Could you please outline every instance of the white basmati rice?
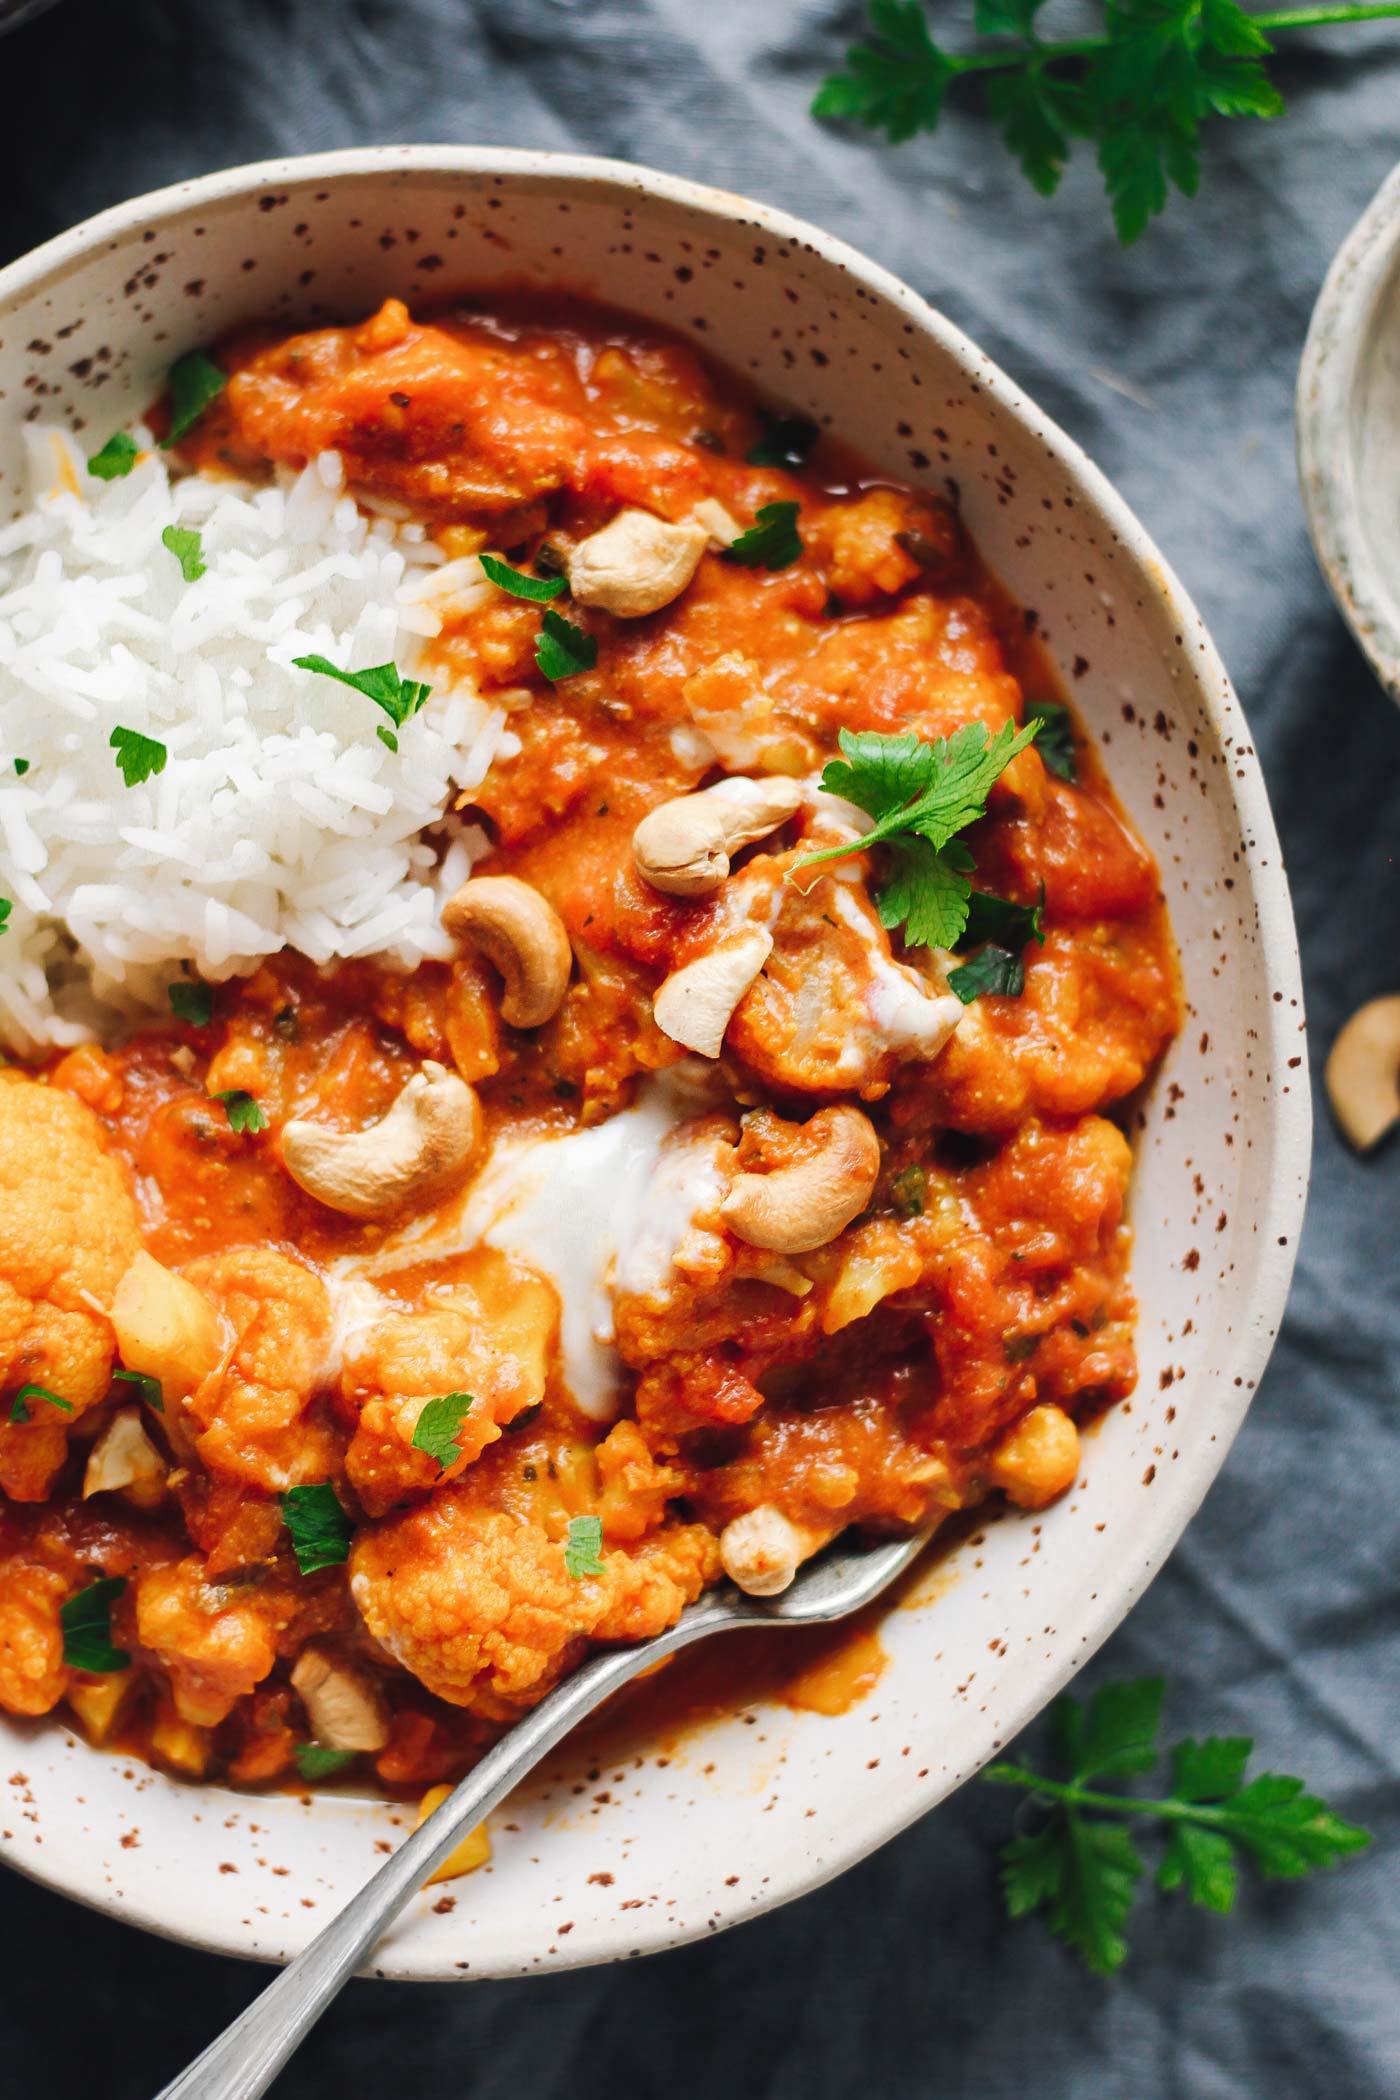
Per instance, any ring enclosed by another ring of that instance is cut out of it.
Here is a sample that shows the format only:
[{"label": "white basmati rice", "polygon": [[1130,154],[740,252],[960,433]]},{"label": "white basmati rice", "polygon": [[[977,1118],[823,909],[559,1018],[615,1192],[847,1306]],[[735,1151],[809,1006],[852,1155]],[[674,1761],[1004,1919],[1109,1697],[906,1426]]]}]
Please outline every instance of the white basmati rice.
[{"label": "white basmati rice", "polygon": [[[314,652],[351,671],[393,660],[404,674],[431,675],[424,647],[440,629],[438,601],[461,603],[488,589],[476,560],[447,561],[421,525],[367,512],[346,493],[340,459],[330,452],[269,488],[193,474],[174,479],[153,447],[125,480],[95,480],[66,432],[38,426],[29,432],[33,508],[0,531],[0,892],[13,906],[0,946],[0,1040],[21,1051],[80,1040],[145,1007],[159,1007],[181,960],[217,981],[289,945],[319,963],[378,954],[403,967],[449,953],[438,910],[486,845],[481,831],[445,814],[458,790],[479,787],[495,756],[518,748],[502,710],[437,677],[425,708],[399,729],[395,755],[374,734],[386,718],[367,697],[291,664]],[[118,725],[162,742],[169,755],[163,772],[128,789],[108,739]],[[200,531],[206,574],[189,584],[161,535],[171,525]]]}]

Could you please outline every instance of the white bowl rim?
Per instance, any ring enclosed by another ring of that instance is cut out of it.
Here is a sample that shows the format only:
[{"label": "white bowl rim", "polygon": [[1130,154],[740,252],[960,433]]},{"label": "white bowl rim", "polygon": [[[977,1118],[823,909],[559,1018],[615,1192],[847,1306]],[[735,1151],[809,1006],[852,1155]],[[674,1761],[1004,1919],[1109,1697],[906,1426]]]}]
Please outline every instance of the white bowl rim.
[{"label": "white bowl rim", "polygon": [[1395,614],[1395,595],[1384,588],[1368,535],[1360,529],[1349,421],[1359,367],[1374,324],[1373,308],[1382,282],[1400,250],[1400,165],[1396,165],[1333,258],[1313,308],[1296,386],[1295,417],[1299,480],[1313,549],[1332,595],[1378,678],[1396,701],[1400,703],[1400,625]]},{"label": "white bowl rim", "polygon": [[[1258,900],[1258,940],[1273,991],[1262,1032],[1270,1070],[1281,1071],[1305,1046],[1303,988],[1292,906],[1275,825],[1249,727],[1217,649],[1187,592],[1128,505],[1073,439],[956,326],[892,273],[810,222],[746,197],[619,159],[505,147],[397,144],[246,163],[146,193],[99,213],[0,270],[0,303],[45,281],[58,283],[96,248],[135,227],[262,189],[383,173],[484,175],[568,182],[602,192],[640,193],[807,246],[934,339],[992,399],[1045,446],[1076,491],[1122,542],[1190,642],[1203,706],[1233,757],[1229,794],[1250,845],[1250,878]],[[1216,1401],[1216,1435],[1198,1452],[1188,1507],[1185,1490],[1139,1537],[1133,1576],[1085,1605],[1084,1618],[1054,1658],[1031,1663],[1003,1714],[1002,1739],[1011,1742],[1097,1651],[1155,1577],[1198,1508],[1237,1434],[1272,1349],[1291,1281],[1307,1192],[1312,1123],[1310,1088],[1270,1088],[1268,1177],[1257,1215],[1256,1289],[1229,1359],[1233,1380]],[[874,1788],[851,1805],[842,1848],[818,1862],[795,1858],[758,1900],[726,1902],[718,1890],[708,1919],[677,1933],[662,1917],[634,1911],[624,1929],[590,1952],[551,1962],[549,1971],[662,1950],[757,1917],[818,1888],[893,1838],[973,1776],[971,1768],[907,1807]],[[0,1856],[27,1876],[113,1916],[184,1944],[266,1960],[278,1957],[202,1933],[197,1917],[182,1925],[145,1904],[113,1900],[6,1852]],[[402,1980],[461,1981],[451,1962],[382,1960],[364,1975]],[[483,1964],[472,1968],[472,1980],[506,1973]],[[246,1799],[221,1789],[220,1800]]]}]

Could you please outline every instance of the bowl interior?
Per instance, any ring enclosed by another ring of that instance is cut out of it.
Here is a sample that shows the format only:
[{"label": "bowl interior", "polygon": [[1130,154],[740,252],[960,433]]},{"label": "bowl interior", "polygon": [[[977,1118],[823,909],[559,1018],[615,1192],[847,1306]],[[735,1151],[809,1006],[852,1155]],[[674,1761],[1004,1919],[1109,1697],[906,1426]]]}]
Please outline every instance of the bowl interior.
[{"label": "bowl interior", "polygon": [[[1198,618],[1125,508],[1066,439],[949,325],[841,245],[753,204],[619,166],[483,150],[383,149],[224,175],[113,212],[0,276],[0,518],[22,502],[22,424],[59,417],[98,443],[156,389],[170,360],[243,318],[347,318],[392,292],[419,302],[508,283],[564,284],[668,324],[754,382],[843,432],[893,475],[955,489],[984,553],[1036,619],[1128,806],[1157,854],[1183,952],[1190,1017],[1159,1078],[1137,1105],[1136,1272],[1142,1305],[1140,1390],[1090,1438],[1082,1484],[1048,1514],[989,1522],[880,1633],[889,1660],[873,1693],[836,1719],[764,1704],[668,1742],[636,1741],[623,1756],[572,1745],[500,1814],[492,1868],[418,1900],[378,1952],[377,1972],[421,1977],[510,1973],[654,1948],[736,1921],[830,1876],[940,1799],[1017,1731],[1102,1640],[1155,1571],[1197,1505],[1238,1426],[1281,1314],[1305,1186],[1309,1116],[1296,946],[1276,841],[1247,728]],[[13,1797],[3,1855],[43,1879],[135,1921],[224,1950],[275,1958],[297,1949],[371,1869],[398,1813],[377,1802],[205,1793],[92,1751],[59,1726],[4,1728]]]}]

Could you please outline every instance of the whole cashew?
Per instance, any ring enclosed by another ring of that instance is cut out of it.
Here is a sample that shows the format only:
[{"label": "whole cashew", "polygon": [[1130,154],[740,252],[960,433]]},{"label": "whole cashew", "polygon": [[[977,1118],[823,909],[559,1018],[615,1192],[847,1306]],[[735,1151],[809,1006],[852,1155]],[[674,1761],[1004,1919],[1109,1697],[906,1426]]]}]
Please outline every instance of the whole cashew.
[{"label": "whole cashew", "polygon": [[1336,1038],[1325,1067],[1325,1082],[1331,1105],[1344,1135],[1357,1150],[1370,1150],[1400,1121],[1400,997],[1399,993],[1372,1000],[1351,1017]]},{"label": "whole cashew", "polygon": [[771,833],[794,814],[804,800],[802,787],[782,776],[758,780],[735,775],[699,792],[665,801],[640,821],[632,836],[636,870],[654,889],[680,896],[703,896],[717,890],[729,874],[731,854]]},{"label": "whole cashew", "polygon": [[442,908],[442,925],[453,938],[476,946],[496,968],[505,982],[500,1012],[510,1026],[526,1029],[540,1026],[554,1015],[565,997],[572,966],[572,950],[563,920],[537,889],[517,877],[478,877],[465,883]]},{"label": "whole cashew", "polygon": [[288,1173],[306,1193],[333,1210],[362,1219],[379,1218],[413,1200],[429,1200],[463,1177],[480,1143],[481,1117],[474,1090],[431,1060],[412,1076],[382,1121],[366,1130],[345,1132],[305,1119],[292,1119],[282,1132],[282,1159]]},{"label": "whole cashew", "polygon": [[832,1530],[818,1531],[796,1524],[772,1504],[763,1504],[728,1523],[719,1538],[720,1561],[728,1577],[747,1594],[762,1597],[777,1595],[789,1587],[800,1565],[827,1543]]},{"label": "whole cashew", "polygon": [[873,1127],[863,1112],[847,1104],[821,1110],[803,1126],[819,1147],[797,1163],[765,1173],[747,1172],[737,1175],[720,1209],[731,1230],[749,1245],[785,1254],[807,1252],[829,1243],[869,1204],[880,1168],[879,1144]]},{"label": "whole cashew", "polygon": [[356,1752],[381,1750],[389,1739],[388,1710],[377,1686],[369,1676],[318,1643],[311,1643],[303,1650],[291,1672],[291,1682],[306,1710],[316,1741],[325,1748]]},{"label": "whole cashew", "polygon": [[706,523],[670,523],[642,509],[631,508],[620,511],[606,526],[577,545],[567,561],[571,596],[580,604],[595,606],[618,617],[631,618],[652,613],[671,603],[690,583],[712,536]]},{"label": "whole cashew", "polygon": [[653,1014],[659,1028],[672,1039],[700,1055],[716,1059],[720,1054],[726,1029],[741,999],[761,970],[774,945],[768,929],[749,925],[727,940],[671,974],[663,982],[653,997]]}]

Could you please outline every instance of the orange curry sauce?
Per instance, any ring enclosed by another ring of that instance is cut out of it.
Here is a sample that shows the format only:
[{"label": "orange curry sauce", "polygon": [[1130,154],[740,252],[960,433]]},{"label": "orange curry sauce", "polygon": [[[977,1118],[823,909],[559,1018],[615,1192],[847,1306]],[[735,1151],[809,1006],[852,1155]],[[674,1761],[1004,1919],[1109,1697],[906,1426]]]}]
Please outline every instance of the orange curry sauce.
[{"label": "orange curry sauce", "polygon": [[[367,323],[284,339],[261,330],[221,347],[230,383],[182,450],[186,466],[259,478],[334,448],[354,489],[418,516],[456,560],[486,548],[546,575],[625,505],[678,521],[712,498],[743,528],[775,500],[799,503],[800,559],[774,572],[707,555],[666,610],[628,620],[558,601],[598,642],[596,666],[550,685],[534,665],[542,607],[491,591],[451,616],[418,675],[470,682],[507,709],[519,752],[498,759],[466,813],[494,842],[476,873],[518,875],[563,917],[575,958],[563,1006],[529,1032],[502,1022],[500,978],[474,953],[406,976],[369,963],[320,972],[291,955],[214,991],[207,1026],[166,1021],[0,1081],[0,1161],[9,1202],[0,1233],[0,1371],[7,1396],[32,1381],[70,1401],[0,1426],[0,1704],[33,1716],[66,1701],[91,1733],[187,1773],[284,1783],[312,1729],[289,1674],[310,1641],[368,1686],[384,1727],[359,1769],[396,1788],[455,1776],[595,1641],[652,1635],[720,1573],[718,1535],[735,1516],[771,1504],[817,1539],[849,1523],[906,1528],[1000,1490],[1033,1507],[1064,1491],[1078,1469],[1075,1419],[1130,1392],[1135,1378],[1125,1135],[1107,1113],[1139,1084],[1180,1021],[1176,967],[1154,867],[1081,743],[1077,784],[1048,771],[1034,747],[1012,762],[970,838],[979,886],[1028,905],[1044,884],[1046,941],[1027,950],[1022,995],[981,998],[931,1058],[881,1031],[871,983],[893,966],[936,967],[878,926],[873,855],[783,880],[821,832],[815,804],[739,857],[731,882],[767,885],[775,947],[730,1023],[707,1116],[725,1159],[762,1170],[801,1155],[803,1121],[837,1101],[859,1105],[879,1134],[880,1173],[870,1205],[826,1246],[779,1261],[697,1216],[702,1252],[659,1294],[617,1300],[619,1408],[611,1423],[581,1413],[562,1377],[556,1289],[516,1254],[462,1245],[391,1272],[372,1317],[347,1324],[334,1279],[379,1250],[403,1219],[360,1223],[317,1204],[284,1171],[278,1133],[293,1114],[356,1130],[382,1116],[424,1060],[438,1060],[477,1089],[488,1158],[504,1137],[596,1127],[683,1056],[652,1016],[656,986],[717,939],[726,899],[669,897],[639,877],[630,841],[643,814],[724,774],[819,776],[843,727],[941,737],[974,720],[994,730],[1047,690],[1020,617],[983,571],[951,507],[872,475],[827,439],[795,469],[747,462],[766,424],[745,392],[673,340],[586,307],[499,305],[415,321],[394,301]],[[136,1492],[82,1494],[86,1456],[117,1410],[135,1405],[108,1316],[117,1282],[140,1249],[194,1286],[216,1313],[225,1345],[217,1368],[142,1416],[168,1477]],[[98,1573],[128,1578],[111,1621],[130,1668],[94,1677],[65,1666],[58,1610]],[[277,1498],[289,1485],[331,1482],[355,1529],[348,1562],[300,1575]],[[449,1468],[410,1441],[426,1399],[464,1389],[475,1396]],[[564,1564],[570,1518],[602,1518],[602,1574],[574,1576]],[[267,1128],[240,1135],[213,1094],[250,1092]]]}]

